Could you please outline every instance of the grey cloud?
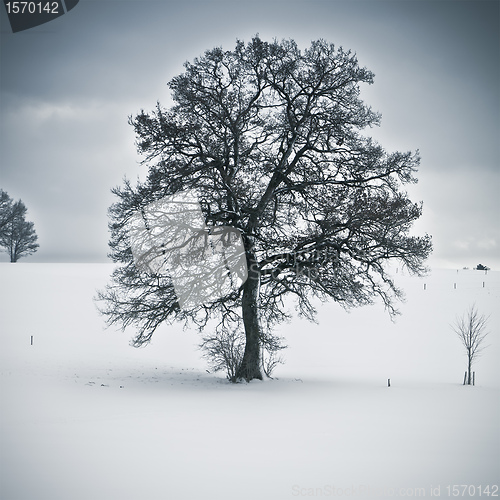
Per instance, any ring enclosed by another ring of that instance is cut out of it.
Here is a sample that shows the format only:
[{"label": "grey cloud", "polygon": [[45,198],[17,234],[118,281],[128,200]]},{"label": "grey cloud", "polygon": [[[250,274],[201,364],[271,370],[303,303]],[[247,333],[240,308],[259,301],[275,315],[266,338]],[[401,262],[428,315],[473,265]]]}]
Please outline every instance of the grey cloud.
[{"label": "grey cloud", "polygon": [[75,9],[53,22],[15,35],[7,32],[2,11],[0,98],[1,153],[0,186],[25,201],[38,229],[41,248],[30,260],[104,259],[107,251],[106,211],[112,199],[108,189],[120,183],[123,176],[145,175],[135,151],[133,135],[126,116],[153,108],[157,100],[169,105],[168,79],[182,71],[182,64],[215,45],[233,48],[236,37],[247,40],[257,32],[264,38],[293,38],[303,47],[319,37],[357,51],[359,61],[375,72],[375,85],[363,90],[364,99],[383,115],[381,129],[367,131],[389,150],[421,150],[421,181],[414,194],[424,201],[424,216],[416,228],[432,233],[437,244],[433,259],[438,263],[467,260],[483,254],[488,266],[500,268],[500,259],[493,256],[498,242],[498,205],[493,202],[498,184],[499,87],[498,2],[356,1],[191,1],[178,2],[81,0]]}]

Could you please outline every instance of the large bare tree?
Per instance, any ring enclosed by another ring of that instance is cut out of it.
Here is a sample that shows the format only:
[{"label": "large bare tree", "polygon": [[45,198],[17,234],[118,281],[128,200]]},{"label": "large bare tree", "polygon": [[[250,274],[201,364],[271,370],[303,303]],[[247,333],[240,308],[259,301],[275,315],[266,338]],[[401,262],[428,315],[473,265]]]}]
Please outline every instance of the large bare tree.
[{"label": "large bare tree", "polygon": [[[110,208],[111,256],[120,266],[113,272],[112,283],[98,296],[104,303],[101,309],[110,324],[138,327],[135,346],[149,342],[155,329],[163,322],[192,320],[203,330],[211,318],[217,318],[216,331],[237,331],[244,337],[245,349],[235,379],[261,379],[261,347],[277,348],[272,332],[273,325],[289,318],[284,298],[294,296],[299,313],[312,320],[315,315],[313,299],[333,300],[348,308],[372,303],[379,296],[391,315],[396,313],[395,302],[402,294],[386,271],[386,263],[396,261],[418,276],[425,272],[424,262],[431,251],[430,236],[417,237],[409,234],[413,222],[421,216],[422,204],[410,201],[402,186],[413,183],[419,162],[418,152],[388,153],[378,143],[361,133],[368,127],[379,125],[380,116],[360,100],[360,85],[372,83],[374,74],[359,65],[355,54],[318,39],[302,52],[293,40],[266,42],[255,36],[248,44],[238,41],[234,50],[213,49],[185,65],[185,71],[169,83],[175,105],[167,110],[158,103],[154,112],[142,111],[130,121],[137,135],[137,147],[148,170],[148,179],[134,186],[128,181],[113,191],[119,200]],[[247,270],[247,278],[224,294],[188,308],[181,306],[169,275],[135,265],[129,226],[138,214],[152,213],[149,207],[184,192],[196,193],[208,233],[224,226],[241,235]]]}]

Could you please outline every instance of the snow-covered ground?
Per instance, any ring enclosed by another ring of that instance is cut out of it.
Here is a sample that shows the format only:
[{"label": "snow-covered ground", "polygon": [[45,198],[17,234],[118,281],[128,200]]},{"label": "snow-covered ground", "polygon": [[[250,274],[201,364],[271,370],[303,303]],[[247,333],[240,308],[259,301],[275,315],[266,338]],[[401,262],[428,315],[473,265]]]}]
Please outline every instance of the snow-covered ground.
[{"label": "snow-covered ground", "polygon": [[[493,495],[500,476],[500,331],[499,326],[500,272],[437,270],[422,280],[398,274],[394,275],[407,294],[407,302],[400,306],[401,314],[393,324],[381,305],[344,312],[336,303],[320,306],[318,325],[296,319],[279,330],[287,338],[286,364],[278,367],[273,380],[231,385],[220,375],[209,374],[197,348],[197,334],[167,326],[156,333],[152,345],[138,350],[127,345],[133,333],[106,330],[93,302],[96,290],[105,286],[113,266],[106,264],[27,264],[0,264],[0,373],[1,377],[0,494],[1,500],[223,500],[317,498],[449,497],[456,493],[465,498]],[[475,388],[461,385],[467,362],[461,345],[449,325],[474,302],[481,313],[490,314],[488,347],[477,363]]]}]

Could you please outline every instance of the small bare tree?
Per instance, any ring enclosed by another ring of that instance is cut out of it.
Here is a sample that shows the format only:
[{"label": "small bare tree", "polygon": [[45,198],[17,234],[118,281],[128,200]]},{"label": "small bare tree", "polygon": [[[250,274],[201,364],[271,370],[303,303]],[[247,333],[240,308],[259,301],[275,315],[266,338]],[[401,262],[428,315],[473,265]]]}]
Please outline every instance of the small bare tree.
[{"label": "small bare tree", "polygon": [[460,339],[466,350],[468,360],[467,381],[468,385],[471,385],[472,377],[472,373],[471,369],[474,362],[484,349],[483,342],[489,332],[485,331],[489,317],[479,313],[474,303],[470,308],[468,312],[464,314],[461,318],[457,317],[455,324],[451,327]]},{"label": "small bare tree", "polygon": [[[238,382],[237,371],[243,359],[245,344],[244,339],[244,335],[242,335],[241,322],[237,322],[236,328],[229,328],[227,325],[219,324],[212,333],[203,337],[203,341],[199,346],[203,352],[203,356],[209,363],[211,370],[214,372],[225,370],[228,378],[231,382]],[[283,343],[283,338],[275,336],[269,332],[263,332],[260,342],[262,346],[261,359],[261,367],[267,377],[272,379],[271,375],[277,365],[284,362],[283,358],[277,354],[280,351],[288,347]]]},{"label": "small bare tree", "polygon": [[211,335],[204,337],[200,347],[204,352],[203,357],[208,360],[211,368],[214,373],[222,370],[226,370],[227,378],[232,382],[237,382],[237,371],[243,357],[244,347],[244,338],[236,331],[223,327],[217,330]]}]

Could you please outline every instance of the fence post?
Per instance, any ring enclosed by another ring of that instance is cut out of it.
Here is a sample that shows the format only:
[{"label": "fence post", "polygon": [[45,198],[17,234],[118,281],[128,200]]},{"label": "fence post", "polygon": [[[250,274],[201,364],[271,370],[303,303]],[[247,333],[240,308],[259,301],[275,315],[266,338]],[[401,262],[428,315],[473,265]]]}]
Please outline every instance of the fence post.
[{"label": "fence post", "polygon": [[30,345],[33,345],[33,334],[30,339]]},{"label": "fence post", "polygon": [[388,387],[390,387],[390,379],[388,379]]},{"label": "fence post", "polygon": [[463,385],[466,385],[467,371],[465,371]]},{"label": "fence post", "polygon": [[475,387],[475,371],[473,371],[473,384]]}]

